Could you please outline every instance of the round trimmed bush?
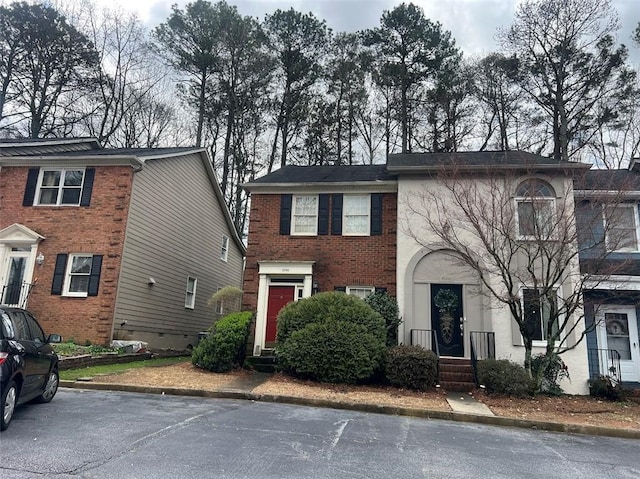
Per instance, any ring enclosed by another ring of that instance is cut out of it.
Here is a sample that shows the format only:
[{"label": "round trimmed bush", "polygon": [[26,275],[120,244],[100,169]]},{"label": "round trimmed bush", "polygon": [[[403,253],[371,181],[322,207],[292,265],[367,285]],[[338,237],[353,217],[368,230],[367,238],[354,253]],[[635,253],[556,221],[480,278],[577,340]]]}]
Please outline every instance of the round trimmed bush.
[{"label": "round trimmed bush", "polygon": [[387,353],[385,372],[385,376],[389,383],[397,387],[423,391],[435,386],[437,378],[437,357],[434,353],[419,346],[401,345],[389,349]]},{"label": "round trimmed bush", "polygon": [[216,322],[212,328],[212,332],[195,347],[192,352],[192,362],[195,366],[215,372],[227,372],[243,364],[252,316],[252,312],[236,312],[228,315]]},{"label": "round trimmed bush", "polygon": [[384,356],[386,333],[384,319],[361,299],[338,292],[325,292],[287,305],[278,315],[276,351],[279,365],[285,372],[319,381],[352,383],[368,379],[381,369]]},{"label": "round trimmed bush", "polygon": [[494,393],[522,397],[531,395],[533,388],[533,382],[528,373],[522,366],[505,359],[486,359],[478,362],[478,379],[481,385],[484,385],[486,391],[491,394]]},{"label": "round trimmed bush", "polygon": [[362,325],[375,336],[384,341],[386,333],[384,321],[381,315],[376,312],[361,299],[341,292],[323,292],[301,300],[290,303],[282,309],[278,315],[277,324],[277,343],[285,343],[292,332],[302,329],[309,324],[333,321],[344,321]]},{"label": "round trimmed bush", "polygon": [[362,325],[343,321],[332,320],[327,322],[310,324],[300,330],[292,332],[287,341],[278,348],[278,363],[284,370],[297,376],[323,382],[352,384],[370,378],[378,368],[385,345]]}]

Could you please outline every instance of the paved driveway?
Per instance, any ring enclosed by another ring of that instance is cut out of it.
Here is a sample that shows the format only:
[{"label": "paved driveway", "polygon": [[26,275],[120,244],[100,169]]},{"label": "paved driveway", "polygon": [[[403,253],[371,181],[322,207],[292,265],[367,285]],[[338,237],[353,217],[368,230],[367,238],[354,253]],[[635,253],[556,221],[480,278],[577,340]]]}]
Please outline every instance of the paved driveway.
[{"label": "paved driveway", "polygon": [[0,436],[0,475],[3,479],[22,478],[237,478],[476,478],[640,478],[640,441],[567,435],[337,410],[255,402],[62,389],[51,404],[22,407],[18,410],[11,427]]}]

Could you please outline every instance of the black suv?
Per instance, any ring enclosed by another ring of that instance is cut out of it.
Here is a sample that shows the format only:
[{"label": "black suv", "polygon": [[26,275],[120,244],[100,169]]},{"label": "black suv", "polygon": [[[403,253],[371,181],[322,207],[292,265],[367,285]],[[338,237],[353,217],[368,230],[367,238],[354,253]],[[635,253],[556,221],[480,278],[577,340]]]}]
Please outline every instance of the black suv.
[{"label": "black suv", "polygon": [[0,393],[1,398],[0,407],[0,430],[6,430],[11,421],[17,405],[30,401],[45,403],[51,401],[57,392],[59,382],[58,367],[58,357],[49,343],[61,342],[62,338],[58,335],[50,335],[46,337],[42,329],[34,317],[27,311],[23,309],[0,306]]}]

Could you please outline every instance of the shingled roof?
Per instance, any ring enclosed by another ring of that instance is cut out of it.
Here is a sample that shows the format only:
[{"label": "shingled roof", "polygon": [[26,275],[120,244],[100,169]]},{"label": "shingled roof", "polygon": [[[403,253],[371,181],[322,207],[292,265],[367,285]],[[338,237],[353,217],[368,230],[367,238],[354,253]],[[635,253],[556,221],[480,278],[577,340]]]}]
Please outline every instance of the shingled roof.
[{"label": "shingled roof", "polygon": [[328,183],[349,183],[372,182],[395,181],[395,176],[387,172],[386,165],[352,165],[334,166],[330,165],[316,166],[298,166],[288,165],[273,172],[248,183],[244,185],[248,190],[255,186],[268,186],[299,184]]},{"label": "shingled roof", "polygon": [[503,169],[588,169],[590,165],[574,162],[565,162],[523,151],[472,151],[468,152],[442,153],[410,153],[390,154],[387,161],[388,171],[398,173],[405,172],[434,171],[445,167],[454,166],[463,170],[475,170],[499,167]]},{"label": "shingled roof", "polygon": [[623,169],[608,170],[602,169],[593,169],[587,171],[583,174],[576,177],[574,181],[574,189],[580,191],[636,191],[640,192],[640,173]]}]

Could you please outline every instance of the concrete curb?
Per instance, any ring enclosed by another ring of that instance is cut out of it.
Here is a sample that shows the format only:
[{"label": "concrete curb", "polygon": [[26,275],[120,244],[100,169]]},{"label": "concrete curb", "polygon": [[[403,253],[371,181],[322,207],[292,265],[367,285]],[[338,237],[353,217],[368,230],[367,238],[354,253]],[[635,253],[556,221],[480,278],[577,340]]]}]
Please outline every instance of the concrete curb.
[{"label": "concrete curb", "polygon": [[125,385],[95,382],[75,381],[60,381],[60,387],[81,389],[102,390],[156,394],[163,394],[199,397],[229,399],[238,399],[337,409],[430,419],[446,420],[460,422],[530,429],[554,432],[600,436],[629,439],[640,439],[640,430],[632,430],[583,425],[567,424],[543,421],[537,421],[496,416],[475,415],[450,411],[443,411],[369,404],[361,404],[323,399],[304,398],[290,396],[259,394],[237,390],[224,390],[210,391],[191,389]]}]

